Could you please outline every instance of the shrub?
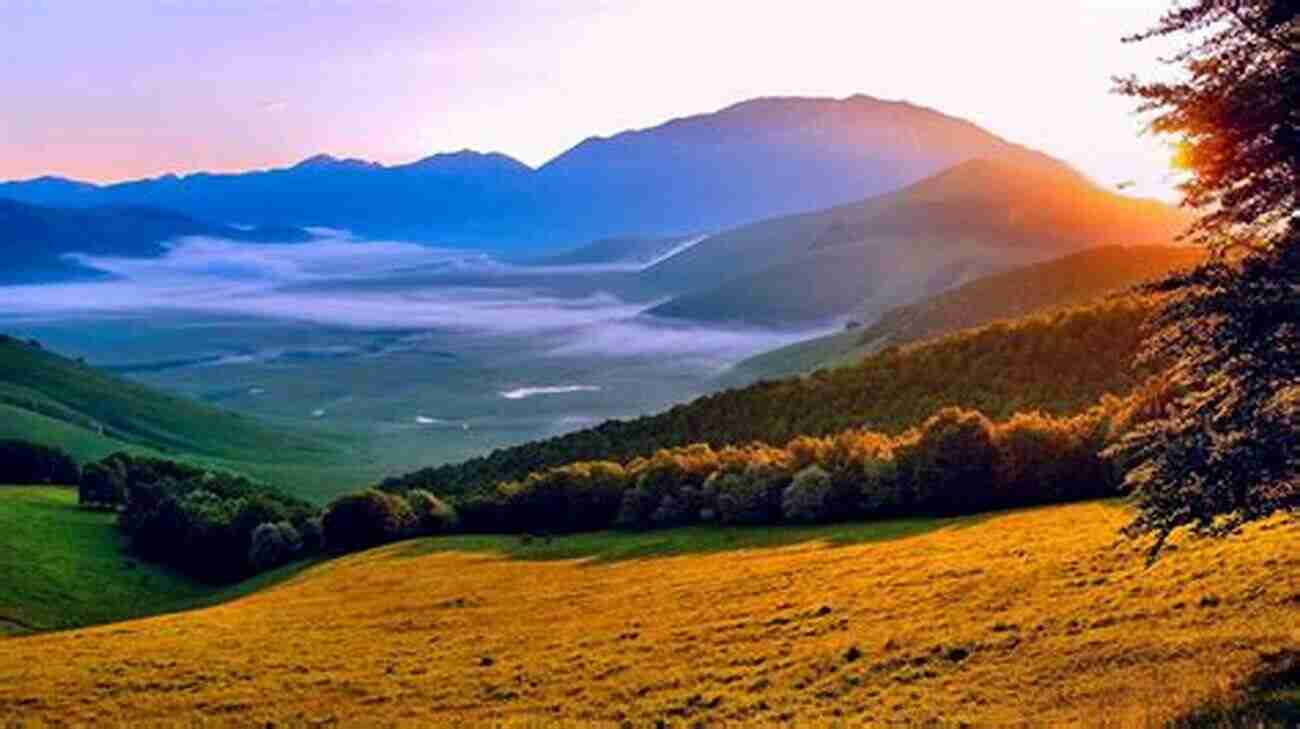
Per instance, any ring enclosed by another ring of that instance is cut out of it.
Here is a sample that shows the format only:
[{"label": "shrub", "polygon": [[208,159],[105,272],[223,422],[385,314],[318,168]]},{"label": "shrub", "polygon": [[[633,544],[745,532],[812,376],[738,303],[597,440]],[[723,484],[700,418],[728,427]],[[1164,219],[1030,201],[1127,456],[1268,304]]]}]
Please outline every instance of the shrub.
[{"label": "shrub", "polygon": [[614,523],[615,527],[630,529],[647,528],[651,523],[651,517],[663,500],[646,489],[638,487],[629,489],[624,492],[620,501],[620,507]]},{"label": "shrub", "polygon": [[416,527],[416,517],[408,503],[401,497],[373,489],[340,497],[328,506],[322,517],[326,543],[332,549],[338,551],[355,551],[397,540],[411,535]]},{"label": "shrub", "polygon": [[57,448],[18,440],[0,440],[0,484],[63,484],[70,485],[79,483],[79,470],[75,461],[65,452]]},{"label": "shrub", "polygon": [[1095,418],[1086,415],[1066,420],[1049,418],[1037,413],[1019,414],[996,428],[996,441],[1000,453],[998,483],[999,500],[1007,505],[1048,503],[1104,496],[1112,493],[1114,480],[1099,452],[1104,445],[1098,434],[1101,429]]},{"label": "shrub", "polygon": [[607,528],[614,520],[618,512],[628,477],[621,465],[605,462],[572,464],[531,475],[522,482],[502,490],[504,527],[508,531],[544,531],[565,532]]},{"label": "shrub", "polygon": [[864,515],[872,517],[880,517],[897,515],[905,513],[905,484],[895,452],[892,451],[864,457],[860,463],[861,473],[859,492],[860,506]]},{"label": "shrub", "polygon": [[688,523],[694,515],[686,498],[668,494],[663,497],[658,506],[650,515],[650,523],[657,527],[665,527],[676,526]]},{"label": "shrub", "polygon": [[98,462],[88,464],[82,471],[78,487],[79,503],[83,506],[108,507],[124,503],[126,495],[126,474],[121,467],[111,463]]},{"label": "shrub", "polygon": [[427,491],[417,489],[407,493],[406,497],[415,518],[417,529],[421,534],[430,535],[450,532],[457,526],[458,518],[454,507]]},{"label": "shrub", "polygon": [[789,482],[789,473],[778,466],[766,464],[754,464],[738,473],[734,472],[723,475],[716,480],[718,511],[722,523],[759,525],[776,523],[780,520],[782,494]]},{"label": "shrub", "polygon": [[993,490],[998,462],[998,452],[994,442],[992,424],[981,414],[956,408],[945,408],[925,422],[915,443],[904,449],[914,506],[923,512],[942,514],[967,514],[989,508],[994,503]]},{"label": "shrub", "polygon": [[302,550],[302,542],[299,532],[288,522],[278,522],[276,523],[264,523],[255,528],[251,534],[248,558],[249,564],[257,571],[264,571],[287,563]]},{"label": "shrub", "polygon": [[324,539],[324,530],[322,520],[319,516],[313,516],[299,520],[296,526],[302,543],[302,551],[304,555],[316,554],[324,551],[326,545]]},{"label": "shrub", "polygon": [[782,502],[782,513],[787,520],[802,522],[819,522],[829,520],[833,515],[831,511],[833,486],[830,475],[818,465],[810,465],[796,473],[790,485],[784,491]]}]

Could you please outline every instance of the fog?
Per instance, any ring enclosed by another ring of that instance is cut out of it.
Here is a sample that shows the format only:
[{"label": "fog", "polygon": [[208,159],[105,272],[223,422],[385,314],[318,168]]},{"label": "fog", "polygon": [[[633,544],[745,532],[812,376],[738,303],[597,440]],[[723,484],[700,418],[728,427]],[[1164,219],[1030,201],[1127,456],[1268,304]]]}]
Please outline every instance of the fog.
[{"label": "fog", "polygon": [[[530,266],[500,262],[481,252],[434,248],[406,242],[362,242],[332,230],[316,241],[292,244],[256,244],[206,238],[186,238],[169,245],[163,255],[153,258],[69,256],[83,266],[105,274],[100,280],[0,287],[0,320],[49,321],[88,316],[166,312],[244,316],[374,330],[430,330],[484,336],[537,336],[543,354],[609,357],[677,356],[699,358],[716,367],[809,335],[803,332],[694,326],[650,317],[643,313],[660,301],[630,301],[613,292],[547,289],[549,274],[578,275],[611,271],[623,266]],[[440,281],[437,271],[489,273],[467,285],[463,277]],[[542,383],[536,393],[545,393],[568,383]]]}]

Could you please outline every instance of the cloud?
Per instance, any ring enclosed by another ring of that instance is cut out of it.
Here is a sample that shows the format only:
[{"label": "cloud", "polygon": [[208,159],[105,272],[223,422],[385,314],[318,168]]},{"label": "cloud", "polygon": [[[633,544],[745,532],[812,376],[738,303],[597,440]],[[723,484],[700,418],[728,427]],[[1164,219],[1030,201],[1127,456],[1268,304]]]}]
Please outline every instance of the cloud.
[{"label": "cloud", "polygon": [[[0,319],[61,318],[172,311],[289,320],[372,330],[432,330],[494,336],[529,336],[549,356],[637,357],[667,355],[697,358],[714,367],[799,338],[801,333],[692,326],[650,318],[643,312],[656,302],[632,302],[608,292],[561,292],[545,288],[546,275],[527,279],[469,277],[470,283],[437,274],[437,269],[521,271],[529,267],[505,265],[480,252],[441,249],[403,242],[365,242],[337,234],[296,244],[256,244],[206,238],[187,238],[170,245],[163,255],[153,258],[75,256],[82,264],[113,275],[112,280],[0,287]],[[512,390],[519,398],[558,392],[544,387]],[[278,351],[259,354],[228,353],[253,358],[297,356],[296,352]],[[345,356],[351,352],[319,351],[302,355]]]},{"label": "cloud", "polygon": [[552,348],[549,354],[563,356],[641,357],[661,355],[682,355],[709,362],[720,367],[755,354],[795,342],[821,332],[701,326],[642,315],[606,322],[599,326],[585,328]]}]

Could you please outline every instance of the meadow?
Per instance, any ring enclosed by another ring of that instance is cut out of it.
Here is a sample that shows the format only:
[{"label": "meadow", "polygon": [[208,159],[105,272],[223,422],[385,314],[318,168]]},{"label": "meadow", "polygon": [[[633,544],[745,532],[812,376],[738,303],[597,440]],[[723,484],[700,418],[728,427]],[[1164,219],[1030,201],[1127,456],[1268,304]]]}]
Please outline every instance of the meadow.
[{"label": "meadow", "polygon": [[[1284,727],[1293,696],[1300,628],[1300,519],[1277,517],[1222,541],[1181,539],[1150,567],[1141,545],[1116,536],[1132,514],[1119,503],[1091,503],[1012,512],[892,539],[832,544],[810,533],[794,543],[623,559],[602,559],[615,536],[581,536],[524,544],[516,538],[441,538],[410,541],[316,565],[282,584],[218,606],[116,625],[5,640],[0,657],[0,713],[21,726],[51,723],[252,725],[687,726],[791,725],[796,726],[1045,726],[1154,727],[1194,715],[1215,723],[1214,708],[1245,700]],[[579,547],[561,555],[569,538]]]},{"label": "meadow", "polygon": [[209,605],[250,593],[274,583],[303,568],[301,564],[274,571],[232,587],[214,588],[126,553],[114,513],[78,508],[75,488],[0,486],[0,579],[5,589],[0,594],[0,634],[65,629],[112,622]]}]

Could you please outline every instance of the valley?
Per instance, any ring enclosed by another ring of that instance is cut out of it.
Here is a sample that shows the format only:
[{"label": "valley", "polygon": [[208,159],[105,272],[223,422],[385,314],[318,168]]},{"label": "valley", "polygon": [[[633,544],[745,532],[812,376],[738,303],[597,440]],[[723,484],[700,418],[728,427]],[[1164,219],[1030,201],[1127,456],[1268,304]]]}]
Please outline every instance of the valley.
[{"label": "valley", "polygon": [[17,101],[0,131],[0,727],[589,727],[675,729],[746,727],[1095,727],[1099,729],[1292,729],[1300,726],[1300,133],[1300,9],[1285,0],[907,4],[601,3],[189,3],[123,2],[0,6],[0,43],[13,63],[0,84]]}]

